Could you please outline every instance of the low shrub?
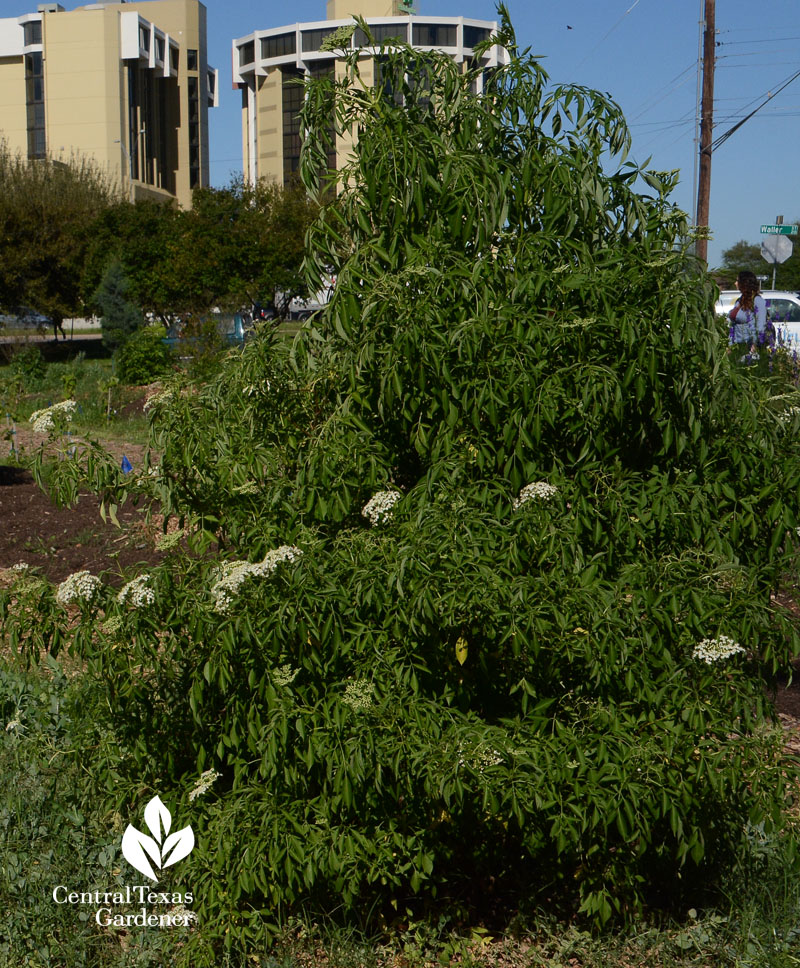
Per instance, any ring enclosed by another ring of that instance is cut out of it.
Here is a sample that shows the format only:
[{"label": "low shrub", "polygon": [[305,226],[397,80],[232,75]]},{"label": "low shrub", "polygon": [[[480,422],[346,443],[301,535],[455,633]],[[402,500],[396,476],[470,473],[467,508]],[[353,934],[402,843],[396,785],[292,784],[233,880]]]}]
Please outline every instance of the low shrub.
[{"label": "low shrub", "polygon": [[39,347],[32,344],[26,344],[16,349],[11,358],[10,366],[12,373],[17,374],[22,378],[26,390],[35,390],[39,388],[45,376],[47,365]]},{"label": "low shrub", "polygon": [[[383,67],[402,89],[402,105],[371,86],[358,87],[358,53],[349,58],[349,79],[310,82],[303,116],[305,179],[316,190],[331,121],[361,134],[336,198],[309,233],[310,291],[332,267],[338,281],[329,305],[288,346],[265,334],[223,361],[222,373],[204,388],[176,381],[149,402],[159,468],[121,486],[146,492],[183,521],[194,558],[179,549],[117,593],[104,584],[70,608],[70,644],[105,700],[96,714],[116,743],[84,763],[107,804],[132,810],[144,787],[177,799],[200,778],[213,779],[191,803],[197,846],[181,869],[196,890],[203,931],[186,939],[184,963],[213,966],[229,951],[252,952],[269,943],[290,916],[338,918],[374,927],[408,915],[503,920],[514,909],[545,902],[598,927],[660,908],[697,906],[719,894],[752,824],[777,837],[793,776],[769,719],[765,685],[800,652],[794,617],[775,603],[772,592],[797,569],[800,516],[800,409],[769,380],[734,364],[713,314],[714,287],[691,254],[688,221],[667,200],[675,179],[622,160],[630,141],[619,108],[602,95],[572,87],[550,90],[537,60],[517,51],[507,23],[502,35],[511,63],[486,77],[443,56],[392,45]],[[95,484],[111,488],[117,468],[97,459]]]},{"label": "low shrub", "polygon": [[126,341],[115,353],[114,362],[117,376],[122,383],[132,385],[141,385],[151,383],[172,369],[172,355],[169,349],[162,341],[166,331],[160,326],[149,326],[134,333]]}]

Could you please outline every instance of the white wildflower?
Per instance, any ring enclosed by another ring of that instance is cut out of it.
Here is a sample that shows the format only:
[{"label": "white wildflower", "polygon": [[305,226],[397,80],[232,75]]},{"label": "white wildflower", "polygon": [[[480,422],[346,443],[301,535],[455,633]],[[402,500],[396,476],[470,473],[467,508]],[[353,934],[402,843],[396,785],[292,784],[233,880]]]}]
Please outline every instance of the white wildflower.
[{"label": "white wildflower", "polygon": [[160,535],[155,542],[156,551],[165,552],[177,547],[184,536],[184,530],[180,529],[173,532]]},{"label": "white wildflower", "polygon": [[92,603],[102,585],[102,581],[88,571],[84,570],[70,575],[59,585],[55,596],[58,603],[64,606],[83,603]]},{"label": "white wildflower", "polygon": [[253,481],[247,481],[242,484],[234,486],[232,490],[233,493],[240,496],[255,495],[259,493],[260,491],[259,485]]},{"label": "white wildflower", "polygon": [[726,659],[736,654],[745,652],[744,648],[728,636],[721,635],[716,638],[710,639],[704,639],[695,646],[692,657],[703,661],[707,664]]},{"label": "white wildflower", "polygon": [[469,767],[482,775],[486,769],[503,763],[503,755],[500,750],[483,745],[478,745],[470,749],[466,748],[463,742],[459,741],[456,747],[456,751],[459,765]]},{"label": "white wildflower", "polygon": [[15,718],[6,724],[5,731],[10,732],[23,728],[22,724],[20,720]]},{"label": "white wildflower", "polygon": [[197,922],[198,918],[197,914],[183,905],[175,905],[169,912],[171,919],[170,926],[180,926],[187,927]]},{"label": "white wildflower", "polygon": [[155,603],[155,591],[149,586],[150,576],[145,574],[138,576],[124,586],[116,597],[119,604],[129,604],[138,609],[146,608]]},{"label": "white wildflower", "polygon": [[275,683],[281,686],[287,686],[292,683],[299,673],[299,669],[294,669],[290,664],[286,663],[272,671],[272,678]]},{"label": "white wildflower", "polygon": [[517,510],[525,504],[532,500],[551,501],[558,493],[558,488],[546,482],[541,481],[531,483],[522,488],[518,496],[513,503],[513,509]]},{"label": "white wildflower", "polygon": [[69,399],[40,410],[36,411],[30,416],[29,421],[33,426],[32,428],[35,433],[48,433],[56,429],[56,420],[60,419],[67,422],[71,421],[77,408],[77,401]]},{"label": "white wildflower", "polygon": [[210,590],[215,602],[215,611],[222,613],[228,612],[239,590],[246,580],[252,577],[269,577],[281,563],[296,561],[302,554],[301,550],[295,546],[284,545],[269,552],[261,562],[251,563],[244,561],[232,561],[223,563],[218,572],[217,580]]},{"label": "white wildflower", "polygon": [[221,775],[220,773],[212,769],[203,772],[193,789],[189,792],[188,797],[189,801],[193,801],[206,793]]},{"label": "white wildflower", "polygon": [[10,571],[14,572],[21,573],[27,572],[30,567],[28,563],[24,562],[20,562],[10,567]]},{"label": "white wildflower", "polygon": [[100,631],[106,635],[113,636],[117,634],[123,627],[123,621],[121,616],[116,615],[111,617],[100,626]]},{"label": "white wildflower", "polygon": [[362,510],[362,516],[368,518],[373,526],[383,523],[391,518],[393,506],[401,499],[402,495],[399,491],[387,490],[378,492],[369,500]]},{"label": "white wildflower", "polygon": [[344,694],[341,701],[356,711],[362,711],[373,707],[374,703],[374,684],[367,679],[351,680],[346,687]]},{"label": "white wildflower", "polygon": [[168,388],[157,392],[147,398],[143,406],[143,411],[147,412],[153,407],[159,407],[171,402],[174,394],[172,389]]}]

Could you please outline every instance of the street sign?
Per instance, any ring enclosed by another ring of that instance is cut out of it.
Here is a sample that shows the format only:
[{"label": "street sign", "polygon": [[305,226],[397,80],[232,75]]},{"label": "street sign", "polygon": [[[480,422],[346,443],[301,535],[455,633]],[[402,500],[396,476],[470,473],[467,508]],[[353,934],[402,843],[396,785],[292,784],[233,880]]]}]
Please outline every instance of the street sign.
[{"label": "street sign", "polygon": [[767,262],[772,264],[783,263],[791,256],[793,249],[793,243],[783,235],[777,235],[775,236],[768,236],[761,244],[761,255]]},{"label": "street sign", "polygon": [[761,234],[772,235],[796,235],[800,229],[799,225],[785,224],[767,224],[761,225],[760,232]]}]

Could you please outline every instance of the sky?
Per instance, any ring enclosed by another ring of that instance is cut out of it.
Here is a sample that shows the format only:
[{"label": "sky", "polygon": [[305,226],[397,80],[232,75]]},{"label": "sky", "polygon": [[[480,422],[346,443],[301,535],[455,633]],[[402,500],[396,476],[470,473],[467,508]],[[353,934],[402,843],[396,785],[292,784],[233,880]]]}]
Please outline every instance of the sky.
[{"label": "sky", "polygon": [[[632,158],[657,170],[680,170],[680,181],[672,200],[690,214],[695,207],[695,123],[698,89],[699,25],[703,15],[703,0],[505,0],[520,44],[539,57],[554,83],[576,83],[610,94],[623,109],[633,136]],[[800,3],[796,0],[716,0],[715,138],[763,102],[769,102],[712,154],[709,263],[713,267],[722,262],[722,252],[740,240],[760,244],[760,225],[773,223],[779,214],[788,222],[800,218],[800,76],[778,94],[777,89],[800,69]],[[220,105],[209,112],[211,185],[222,187],[241,169],[241,94],[232,88],[231,41],[257,30],[325,18],[326,0],[295,0],[290,4],[264,0],[207,0],[209,63],[219,69]],[[416,12],[422,15],[463,16],[492,20],[497,16],[493,0],[416,0]],[[36,0],[0,0],[0,16],[15,16],[35,9]],[[68,10],[80,5],[76,0],[60,0]]]}]

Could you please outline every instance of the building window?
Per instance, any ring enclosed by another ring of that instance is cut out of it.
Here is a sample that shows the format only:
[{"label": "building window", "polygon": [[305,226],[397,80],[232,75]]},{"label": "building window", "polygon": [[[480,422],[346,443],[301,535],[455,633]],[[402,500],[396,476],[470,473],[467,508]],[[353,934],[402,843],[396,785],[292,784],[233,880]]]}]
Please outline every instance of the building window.
[{"label": "building window", "polygon": [[[403,43],[407,42],[407,24],[381,24],[379,25],[370,25],[370,31],[375,45],[379,45],[383,43],[389,43],[393,41]],[[371,45],[366,35],[362,28],[358,27],[354,34],[354,43],[356,47],[362,47]]]},{"label": "building window", "polygon": [[140,49],[148,53],[150,50],[150,32],[147,26],[139,24],[139,43]]},{"label": "building window", "polygon": [[42,21],[26,22],[23,27],[24,33],[24,46],[42,45]]},{"label": "building window", "polygon": [[302,52],[308,52],[319,51],[324,39],[336,31],[337,28],[322,28],[302,32],[301,36],[302,40]]},{"label": "building window", "polygon": [[457,29],[456,25],[436,24],[413,24],[413,46],[428,47],[457,47]]},{"label": "building window", "polygon": [[170,65],[169,64],[171,71],[177,72],[179,67],[179,50],[175,48],[170,45],[169,49]]},{"label": "building window", "polygon": [[[332,109],[329,122],[324,133],[326,140],[326,147],[327,155],[326,159],[328,171],[335,171],[337,166],[336,147],[336,135],[334,121],[334,114]],[[313,79],[326,78],[334,79],[334,60],[329,60],[313,61],[309,66],[309,74]]]},{"label": "building window", "polygon": [[386,57],[374,57],[375,69],[375,88],[381,91],[383,97],[387,102],[392,101],[400,106],[403,102],[403,87],[404,79],[402,70],[395,66],[391,67]]},{"label": "building window", "polygon": [[253,40],[239,47],[240,67],[254,62],[255,56],[255,46]]},{"label": "building window", "polygon": [[200,183],[200,128],[199,124],[200,112],[200,102],[199,81],[197,77],[190,76],[187,80],[188,102],[188,130],[190,150],[189,179],[190,188],[198,187]]},{"label": "building window", "polygon": [[303,103],[304,89],[302,82],[304,75],[301,70],[291,67],[281,68],[282,82],[282,120],[283,142],[283,164],[284,184],[289,184],[297,180],[299,174],[301,141],[300,130],[300,111]]},{"label": "building window", "polygon": [[157,61],[164,62],[165,46],[164,39],[160,37],[156,36],[156,57]]},{"label": "building window", "polygon": [[198,51],[195,49],[187,49],[186,56],[186,60],[187,70],[192,71],[198,71]]},{"label": "building window", "polygon": [[464,25],[463,30],[463,43],[465,47],[472,48],[488,39],[491,33],[489,29],[468,25]]},{"label": "building window", "polygon": [[266,59],[289,55],[296,53],[296,34],[293,32],[274,36],[263,38],[261,42],[261,56]]},{"label": "building window", "polygon": [[28,159],[40,159],[46,156],[43,56],[39,52],[25,56],[26,107],[27,113]]}]

